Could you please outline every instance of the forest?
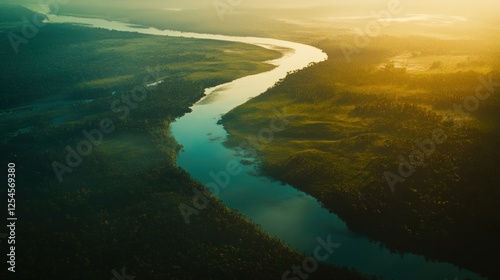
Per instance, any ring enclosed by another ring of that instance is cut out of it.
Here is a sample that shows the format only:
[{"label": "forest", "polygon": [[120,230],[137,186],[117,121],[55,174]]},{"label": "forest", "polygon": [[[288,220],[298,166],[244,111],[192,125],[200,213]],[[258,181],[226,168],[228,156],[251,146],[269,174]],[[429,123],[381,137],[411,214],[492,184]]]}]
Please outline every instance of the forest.
[{"label": "forest", "polygon": [[[448,261],[494,279],[499,278],[498,265],[500,203],[499,176],[500,154],[497,148],[500,138],[500,102],[499,87],[500,77],[498,41],[451,41],[419,36],[398,37],[392,36],[378,36],[364,49],[347,60],[341,48],[344,44],[352,41],[354,37],[345,35],[315,42],[317,46],[328,53],[329,59],[304,70],[294,73],[266,92],[225,115],[222,122],[231,135],[226,145],[236,148],[241,141],[255,136],[272,117],[271,108],[284,107],[287,115],[293,120],[286,130],[276,134],[273,141],[256,151],[246,151],[258,154],[262,173],[286,182],[316,197],[331,211],[340,215],[353,230],[366,235],[397,252],[412,252],[423,255],[432,260]],[[406,58],[403,63],[398,63],[403,54]],[[436,132],[439,140],[431,142]],[[418,63],[418,69],[407,66]]]},{"label": "forest", "polygon": [[[274,67],[262,62],[278,57],[279,53],[248,45],[174,38],[162,38],[94,29],[71,25],[47,24],[15,55],[4,35],[21,30],[21,17],[32,12],[13,6],[1,6],[0,11],[0,58],[2,62],[0,81],[2,87],[0,123],[2,134],[0,149],[2,167],[15,161],[17,176],[17,214],[20,218],[17,228],[18,254],[16,279],[111,279],[113,270],[122,271],[139,279],[259,279],[278,278],[295,263],[299,263],[305,258],[277,239],[264,233],[254,224],[207,193],[212,201],[195,222],[187,227],[177,209],[179,203],[191,201],[194,188],[206,189],[176,165],[175,159],[180,147],[169,134],[168,127],[173,120],[190,111],[189,107],[203,96],[203,89],[246,75],[267,70]],[[82,131],[95,129],[105,118],[112,119],[115,130],[105,136],[101,144],[59,182],[51,166],[54,161],[63,162],[66,154],[65,147],[75,145],[83,139]],[[122,118],[110,109],[113,102],[127,96],[137,85],[147,89],[147,97]],[[351,270],[321,264],[313,278],[367,279]],[[152,77],[163,83],[153,85],[143,85],[144,77]],[[3,253],[8,244],[1,242],[0,247]],[[207,65],[211,65],[209,74],[203,74]],[[0,196],[6,202],[7,194],[5,190]],[[229,53],[224,49],[241,50]],[[6,270],[2,269],[1,276],[5,277]]]}]

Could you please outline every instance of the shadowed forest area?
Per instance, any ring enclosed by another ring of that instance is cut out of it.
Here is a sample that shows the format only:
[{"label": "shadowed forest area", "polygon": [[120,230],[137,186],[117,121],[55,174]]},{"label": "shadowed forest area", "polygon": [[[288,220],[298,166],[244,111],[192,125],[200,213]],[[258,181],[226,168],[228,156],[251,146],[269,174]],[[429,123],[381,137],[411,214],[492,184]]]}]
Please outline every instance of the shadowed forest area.
[{"label": "shadowed forest area", "polygon": [[[10,161],[16,163],[17,189],[17,272],[14,279],[112,279],[112,270],[120,271],[124,266],[128,275],[134,275],[139,279],[263,279],[273,274],[277,278],[293,264],[302,261],[303,256],[293,251],[278,240],[264,233],[242,216],[229,209],[208,193],[210,204],[191,225],[186,225],[178,209],[179,202],[191,202],[194,188],[204,189],[203,185],[195,181],[175,164],[176,154],[180,148],[168,132],[168,126],[176,118],[188,112],[191,105],[203,96],[203,89],[246,75],[272,69],[271,65],[262,62],[281,56],[276,52],[242,44],[159,37],[92,29],[70,25],[47,25],[15,55],[5,35],[12,31],[19,33],[22,15],[33,15],[25,9],[11,6],[2,6],[0,51],[2,64],[0,79],[2,87],[0,124],[2,135],[0,150],[3,167]],[[70,172],[65,172],[60,183],[52,166],[54,161],[66,165],[67,145],[76,151],[79,142],[86,139],[83,131],[91,132],[101,127],[101,121],[111,119],[114,130],[102,137],[102,142]],[[329,277],[343,275],[348,279],[366,279],[348,270],[322,265],[314,277]],[[137,85],[147,89],[147,97],[139,102],[128,103],[122,98],[129,98]],[[114,111],[111,104],[118,100],[120,108],[129,108]],[[7,242],[1,242],[2,253],[7,250]],[[2,277],[11,277],[6,269],[2,269]],[[2,196],[2,201],[7,201],[6,191]],[[228,53],[227,48],[238,52]]]},{"label": "shadowed forest area", "polygon": [[[304,261],[304,253],[292,250],[280,237],[268,235],[261,225],[228,206],[178,165],[177,159],[183,148],[170,134],[170,125],[178,118],[191,112],[191,106],[204,97],[205,89],[275,68],[268,62],[284,55],[278,51],[247,44],[121,32],[73,24],[44,23],[33,37],[14,47],[11,34],[25,33],[26,18],[50,19],[55,14],[120,21],[139,28],[151,27],[189,32],[273,38],[308,44],[324,51],[329,59],[290,73],[267,91],[222,116],[220,122],[229,134],[223,145],[249,157],[240,163],[258,166],[259,175],[288,184],[310,195],[346,223],[354,236],[363,236],[404,256],[414,252],[430,261],[448,262],[490,279],[499,279],[500,219],[500,126],[500,35],[497,16],[499,3],[487,0],[470,3],[399,2],[398,11],[386,19],[377,18],[393,1],[375,4],[357,0],[348,5],[342,1],[317,1],[311,7],[294,1],[272,3],[227,1],[223,14],[211,3],[197,4],[193,1],[148,1],[142,6],[131,1],[74,1],[51,7],[48,17],[14,4],[0,4],[0,150],[2,167],[13,161],[16,165],[17,237],[17,279],[108,279],[123,268],[137,279],[286,279],[283,273]],[[320,263],[308,279],[374,279],[350,269]],[[281,108],[289,122],[268,140],[243,151],[241,143],[261,136],[262,129],[269,126],[275,108]],[[208,205],[188,226],[179,212],[181,203],[191,205],[201,189]],[[373,23],[380,24],[380,30],[366,32]],[[6,242],[0,242],[1,253],[8,250]],[[9,194],[1,192],[2,207]],[[292,273],[288,279],[307,279]],[[90,143],[82,153],[83,140]]]}]

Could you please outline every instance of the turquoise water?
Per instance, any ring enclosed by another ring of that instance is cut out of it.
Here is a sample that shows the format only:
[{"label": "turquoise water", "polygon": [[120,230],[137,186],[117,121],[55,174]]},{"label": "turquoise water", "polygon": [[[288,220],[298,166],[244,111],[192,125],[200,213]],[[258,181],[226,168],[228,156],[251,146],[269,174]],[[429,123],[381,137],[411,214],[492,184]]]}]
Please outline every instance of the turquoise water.
[{"label": "turquoise water", "polygon": [[[310,256],[318,244],[317,237],[325,239],[330,235],[332,241],[341,244],[325,262],[338,265],[352,267],[364,273],[382,276],[386,279],[463,279],[482,279],[475,274],[446,263],[426,262],[424,257],[411,254],[400,255],[391,253],[386,249],[362,236],[351,232],[338,216],[325,210],[316,199],[283,183],[264,177],[258,176],[254,165],[240,165],[241,160],[249,159],[239,155],[237,151],[225,148],[221,143],[227,138],[227,134],[221,125],[216,124],[221,115],[261,93],[285,76],[287,72],[300,69],[312,62],[318,62],[327,58],[321,50],[309,46],[274,39],[247,37],[236,37],[157,30],[153,28],[135,27],[128,24],[104,20],[50,15],[50,22],[86,24],[84,26],[154,35],[209,39],[249,43],[269,48],[288,49],[283,58],[272,62],[277,67],[272,71],[242,78],[221,86],[206,90],[208,97],[192,107],[193,112],[177,120],[171,127],[171,131],[176,140],[185,147],[178,157],[178,164],[187,171],[196,179],[206,184],[218,183],[225,186],[218,191],[218,197],[230,208],[236,209],[261,226],[263,230],[280,239],[298,251]],[[230,175],[227,171],[228,163],[233,163],[240,172],[236,175]]]},{"label": "turquoise water", "polygon": [[[218,196],[225,205],[240,212],[262,227],[264,231],[282,240],[298,251],[310,256],[318,244],[316,240],[319,237],[326,239],[330,234],[332,242],[341,244],[326,261],[336,265],[352,267],[364,273],[382,276],[386,279],[442,279],[480,279],[478,275],[446,263],[427,262],[424,257],[411,254],[400,255],[392,253],[377,243],[371,242],[365,237],[351,232],[340,218],[323,208],[316,199],[286,184],[264,177],[259,176],[255,166],[241,164],[242,160],[253,160],[242,156],[237,151],[228,149],[222,144],[228,135],[222,126],[217,124],[222,112],[228,111],[215,97],[212,103],[201,103],[193,106],[193,112],[177,120],[171,127],[172,136],[184,147],[177,159],[178,164],[200,182],[211,186],[211,190],[218,192]],[[238,86],[233,85],[223,87],[233,96],[237,95]],[[228,162],[230,166],[229,171],[241,168],[241,172],[234,177],[228,171]],[[212,187],[214,183],[220,187],[217,191]]]}]

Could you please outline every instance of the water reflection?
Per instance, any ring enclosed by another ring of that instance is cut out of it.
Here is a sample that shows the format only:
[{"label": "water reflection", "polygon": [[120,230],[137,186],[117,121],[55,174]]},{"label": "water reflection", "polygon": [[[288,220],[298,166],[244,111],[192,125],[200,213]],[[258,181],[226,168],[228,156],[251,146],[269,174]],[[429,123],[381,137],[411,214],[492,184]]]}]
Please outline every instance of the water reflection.
[{"label": "water reflection", "polygon": [[[255,176],[255,165],[241,165],[242,171],[236,176],[231,176],[225,188],[220,191],[219,197],[228,207],[237,209],[256,223],[261,225],[264,231],[276,236],[300,252],[311,255],[317,244],[316,239],[320,237],[324,238],[331,235],[332,241],[343,244],[326,262],[352,267],[364,273],[373,274],[396,279],[442,279],[455,276],[479,279],[477,275],[468,271],[460,270],[451,264],[426,262],[424,257],[411,254],[400,255],[391,253],[386,249],[362,236],[351,232],[339,217],[327,211],[314,198],[287,185],[264,177]],[[222,114],[256,96],[286,76],[288,72],[300,69],[312,62],[318,62],[327,58],[322,51],[312,47],[295,43],[272,39],[249,37],[234,37],[218,35],[188,33],[131,26],[127,24],[99,19],[92,19],[50,15],[50,22],[83,24],[89,26],[114,30],[154,35],[219,40],[248,43],[269,48],[288,49],[283,58],[273,61],[277,67],[271,71],[239,79],[207,90],[209,96],[192,107],[193,111],[172,124],[171,131],[176,140],[184,146],[184,150],[178,155],[177,163],[195,178],[203,183],[215,182],[212,175],[224,171],[229,160],[240,162],[248,159],[223,146],[221,142],[210,139],[226,139],[227,133],[217,122]]]}]

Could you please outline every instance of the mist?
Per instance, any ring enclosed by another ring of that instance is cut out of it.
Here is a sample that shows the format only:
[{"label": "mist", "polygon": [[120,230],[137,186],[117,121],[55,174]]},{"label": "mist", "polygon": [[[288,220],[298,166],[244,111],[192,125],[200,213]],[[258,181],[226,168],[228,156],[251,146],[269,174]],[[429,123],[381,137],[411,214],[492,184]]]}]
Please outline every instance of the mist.
[{"label": "mist", "polygon": [[[216,4],[242,10],[246,9],[273,10],[308,9],[320,8],[322,12],[341,14],[357,14],[386,8],[392,2],[400,2],[401,6],[405,7],[405,12],[410,13],[438,13],[464,15],[490,15],[497,14],[500,10],[500,2],[494,0],[460,1],[444,0],[439,2],[428,0],[419,1],[407,0],[354,0],[350,1],[340,0],[317,0],[304,2],[300,0],[276,0],[272,1],[258,0],[251,1],[243,0],[171,0],[167,1],[155,0],[134,1],[132,0],[109,0],[105,1],[97,0],[60,0],[64,5],[91,6],[98,8],[143,9],[201,9],[214,8]],[[48,3],[51,1],[39,0],[23,0],[19,1],[6,1],[14,3]]]}]

